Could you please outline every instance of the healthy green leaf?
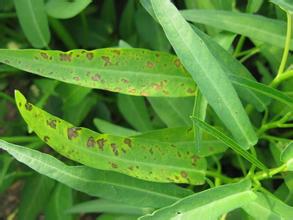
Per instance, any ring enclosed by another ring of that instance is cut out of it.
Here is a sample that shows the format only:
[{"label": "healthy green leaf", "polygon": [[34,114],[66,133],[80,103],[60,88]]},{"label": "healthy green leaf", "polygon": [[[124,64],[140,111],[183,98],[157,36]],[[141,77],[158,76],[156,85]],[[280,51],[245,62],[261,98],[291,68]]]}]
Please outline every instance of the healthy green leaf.
[{"label": "healthy green leaf", "polygon": [[64,185],[59,183],[55,188],[51,196],[46,208],[45,215],[45,219],[48,220],[72,220],[72,216],[65,213],[65,209],[72,207],[73,200],[72,195],[72,189]]},{"label": "healthy green leaf", "polygon": [[140,133],[134,130],[127,128],[114,124],[111,123],[105,120],[99,119],[100,118],[95,118],[94,120],[94,124],[98,129],[100,131],[103,133],[106,133],[112,135],[120,136],[124,137],[133,136],[139,134],[141,134]]},{"label": "healthy green leaf", "polygon": [[284,10],[290,12],[292,15],[293,11],[293,2],[290,0],[269,0],[273,3],[277,5]]},{"label": "healthy green leaf", "polygon": [[50,155],[42,153],[38,151],[12,144],[0,140],[0,148],[6,151],[14,157],[18,161],[25,164],[41,174],[45,175],[62,183],[72,188],[90,195],[128,204],[144,207],[151,207],[156,208],[168,205],[183,197],[190,195],[191,191],[172,184],[154,183],[140,180],[117,173],[114,172],[98,170],[83,166],[68,166]]},{"label": "healthy green leaf", "polygon": [[257,192],[256,195],[257,195],[257,199],[249,203],[248,203],[241,207],[243,209],[251,216],[256,219],[263,220],[288,220],[292,219],[293,213],[293,208],[284,203],[280,200],[274,196],[266,193],[267,194]]},{"label": "healthy green leaf", "polygon": [[118,94],[117,100],[117,104],[120,111],[128,123],[133,126],[136,130],[141,131],[147,131],[152,129],[152,126],[149,113],[147,107],[146,108],[144,97],[132,96],[122,94]]},{"label": "healthy green leaf", "polygon": [[167,126],[168,127],[190,126],[192,123],[189,116],[192,114],[192,107],[194,98],[192,97],[177,98],[161,97],[149,97],[147,98],[154,110],[160,118]]},{"label": "healthy green leaf", "polygon": [[[194,9],[190,10],[186,10],[180,11],[186,20],[196,23],[200,23],[208,25],[217,28],[246,36],[250,38],[276,46],[282,48],[284,47],[285,38],[286,34],[286,23],[280,20],[273,19],[258,15],[254,15],[250,14],[237,12],[216,10],[201,10]],[[293,43],[292,41],[289,48],[293,49]]]},{"label": "healthy green leaf", "polygon": [[40,48],[47,47],[49,43],[50,39],[50,33],[48,23],[47,16],[45,11],[44,0],[14,0],[14,3],[16,11],[20,24],[25,35],[33,47]]},{"label": "healthy green leaf", "polygon": [[50,194],[54,186],[55,182],[51,179],[45,176],[42,176],[38,174],[36,174],[28,179],[22,191],[20,204],[19,207],[17,215],[17,219],[22,220],[33,220],[37,219],[37,217],[45,208],[49,198],[50,198]]},{"label": "healthy green leaf", "polygon": [[251,154],[244,150],[243,149],[239,144],[229,137],[215,128],[197,118],[193,118],[194,122],[195,120],[196,125],[203,129],[211,135],[213,136],[224,143],[237,153],[244,157],[246,159],[257,167],[265,170],[267,169],[266,166]]},{"label": "healthy green leaf", "polygon": [[246,180],[241,182],[233,184],[229,184],[206,190],[192,195],[182,199],[171,205],[160,209],[152,213],[139,218],[141,220],[150,219],[154,220],[171,219],[191,219],[195,220],[208,219],[218,219],[221,215],[250,202],[256,199],[256,195],[251,189],[251,184],[249,180]]},{"label": "healthy green leaf", "polygon": [[293,171],[293,141],[289,143],[281,153],[280,158],[281,161],[286,162],[287,166],[287,168],[289,171]]},{"label": "healthy green leaf", "polygon": [[147,214],[153,211],[153,209],[151,208],[146,207],[142,207],[120,203],[112,201],[100,199],[96,200],[87,201],[76,205],[75,205],[66,211],[68,213],[117,213],[122,214],[137,215],[139,216]]},{"label": "healthy green leaf", "polygon": [[75,16],[85,9],[91,2],[91,0],[76,0],[72,1],[64,0],[49,0],[46,4],[46,10],[49,16],[60,19],[66,19],[71,18]]},{"label": "healthy green leaf", "polygon": [[236,140],[240,143],[242,147],[246,149],[253,145],[257,142],[257,137],[236,93],[225,72],[222,68],[209,49],[204,43],[202,39],[195,33],[176,8],[169,0],[156,1],[152,0],[151,2],[157,18],[162,26],[172,46],[184,65],[191,74],[193,78],[196,82],[201,92],[226,126],[231,132]]},{"label": "healthy green leaf", "polygon": [[282,92],[278,90],[265,85],[265,84],[260,83],[252,81],[253,80],[246,79],[242,77],[234,75],[230,75],[229,77],[231,81],[235,84],[237,84],[243,87],[245,87],[272,98],[277,100],[287,105],[292,108],[293,106],[293,99]]},{"label": "healthy green leaf", "polygon": [[46,51],[38,50],[14,50],[0,49],[0,62],[10,65],[28,72],[65,82],[91,88],[97,88],[127,94],[141,96],[170,96],[174,97],[191,96],[195,95],[195,84],[192,79],[181,64],[178,58],[169,54],[161,52],[156,52],[143,49],[122,49],[116,48],[114,49],[100,49],[92,51],[78,50],[73,50],[68,52],[54,51],[50,50]]},{"label": "healthy green leaf", "polygon": [[152,181],[200,184],[204,183],[204,179],[206,166],[206,160],[190,152],[186,152],[170,143],[153,144],[147,140],[142,141],[134,137],[128,138],[104,134],[100,134],[86,128],[76,127],[71,124],[56,117],[30,104],[20,92],[16,91],[15,95],[17,106],[22,116],[27,123],[38,136],[50,146],[59,153],[68,158],[94,168],[106,170],[111,170],[139,178]]}]

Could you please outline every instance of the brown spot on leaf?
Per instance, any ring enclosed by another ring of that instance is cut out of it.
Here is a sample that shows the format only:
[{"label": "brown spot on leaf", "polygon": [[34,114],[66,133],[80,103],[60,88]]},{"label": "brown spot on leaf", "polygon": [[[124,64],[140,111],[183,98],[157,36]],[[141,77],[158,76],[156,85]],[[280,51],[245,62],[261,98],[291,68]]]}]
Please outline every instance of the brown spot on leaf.
[{"label": "brown spot on leaf", "polygon": [[150,154],[154,155],[152,154],[154,153],[152,148],[151,147],[149,151],[150,153]]},{"label": "brown spot on leaf", "polygon": [[100,139],[98,139],[97,142],[98,145],[100,150],[103,150],[104,148],[104,144],[105,146],[106,139],[102,138]]},{"label": "brown spot on leaf", "polygon": [[54,119],[50,119],[52,120],[47,120],[47,125],[54,129],[56,129],[56,122],[58,122]]},{"label": "brown spot on leaf", "polygon": [[122,152],[125,153],[126,153],[126,150],[123,148],[121,148]]},{"label": "brown spot on leaf", "polygon": [[49,58],[48,54],[44,52],[42,52],[39,54],[43,57],[41,58],[48,59]]},{"label": "brown spot on leaf", "polygon": [[153,68],[155,65],[153,62],[149,61],[148,61],[146,65],[148,68]]},{"label": "brown spot on leaf", "polygon": [[47,143],[48,142],[50,138],[48,136],[44,136],[43,140],[45,140],[43,141]]},{"label": "brown spot on leaf", "polygon": [[194,89],[190,88],[188,88],[187,91],[188,93],[192,94],[196,91]]},{"label": "brown spot on leaf", "polygon": [[179,59],[176,59],[174,62],[174,64],[177,65],[175,66],[179,68],[181,65],[181,63]]},{"label": "brown spot on leaf", "polygon": [[117,167],[118,169],[118,165],[114,163],[111,163],[112,168],[116,169]]},{"label": "brown spot on leaf", "polygon": [[94,81],[99,81],[101,78],[101,76],[97,73],[90,78]]},{"label": "brown spot on leaf", "polygon": [[86,54],[86,56],[88,60],[92,60],[94,56],[93,53],[89,52]]},{"label": "brown spot on leaf", "polygon": [[109,57],[107,56],[103,56],[100,58],[102,58],[104,62],[104,66],[107,66],[112,64],[112,62],[111,62]]},{"label": "brown spot on leaf", "polygon": [[196,155],[194,155],[191,157],[192,161],[192,165],[195,166],[196,166],[196,163],[198,159],[199,159],[201,158]]},{"label": "brown spot on leaf", "polygon": [[73,128],[68,128],[67,131],[68,139],[71,140],[74,138],[76,138],[78,135],[78,131],[82,129],[77,127],[71,127]]},{"label": "brown spot on leaf", "polygon": [[95,147],[95,145],[96,143],[94,138],[93,137],[89,137],[87,143],[87,147]]},{"label": "brown spot on leaf", "polygon": [[187,178],[188,176],[187,172],[183,171],[181,171],[180,174],[183,178]]},{"label": "brown spot on leaf", "polygon": [[71,60],[71,54],[61,53],[60,56],[60,61],[66,61],[70,62]]},{"label": "brown spot on leaf", "polygon": [[131,148],[132,147],[132,143],[131,139],[127,138],[125,138],[124,141],[124,143],[130,147]]},{"label": "brown spot on leaf", "polygon": [[128,169],[132,171],[133,171],[134,167],[133,169],[133,166],[128,167]]},{"label": "brown spot on leaf", "polygon": [[180,159],[181,157],[182,156],[180,152],[178,150],[177,154]]},{"label": "brown spot on leaf", "polygon": [[112,50],[112,52],[119,56],[121,53],[121,51],[119,50]]},{"label": "brown spot on leaf", "polygon": [[113,152],[117,157],[119,153],[118,151],[117,146],[115,143],[111,143],[111,147]]},{"label": "brown spot on leaf", "polygon": [[76,76],[72,78],[76,81],[80,81],[80,77],[78,76]]},{"label": "brown spot on leaf", "polygon": [[128,82],[129,84],[129,80],[125,79],[121,79],[122,82],[127,84]]},{"label": "brown spot on leaf", "polygon": [[26,110],[31,111],[33,107],[32,104],[31,104],[28,102],[26,102],[25,106]]}]

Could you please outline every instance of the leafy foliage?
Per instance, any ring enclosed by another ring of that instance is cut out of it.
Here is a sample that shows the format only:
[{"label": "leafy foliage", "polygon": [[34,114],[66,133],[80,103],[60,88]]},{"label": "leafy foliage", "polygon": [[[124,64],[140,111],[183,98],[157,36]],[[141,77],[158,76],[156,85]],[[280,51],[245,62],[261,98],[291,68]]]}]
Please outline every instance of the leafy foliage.
[{"label": "leafy foliage", "polygon": [[288,0],[250,0],[246,1],[182,0],[98,1],[36,0],[10,1],[0,0],[0,218],[32,220],[42,218],[53,220],[95,219],[99,220],[170,219],[293,219],[293,158],[292,131],[293,123],[292,15],[293,3]]}]

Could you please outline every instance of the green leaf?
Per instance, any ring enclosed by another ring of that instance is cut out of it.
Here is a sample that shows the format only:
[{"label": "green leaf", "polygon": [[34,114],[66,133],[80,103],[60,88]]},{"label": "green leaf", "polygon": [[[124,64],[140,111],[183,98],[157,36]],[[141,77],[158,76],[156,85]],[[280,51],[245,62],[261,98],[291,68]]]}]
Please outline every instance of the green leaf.
[{"label": "green leaf", "polygon": [[183,64],[190,73],[197,84],[200,90],[214,110],[242,147],[246,149],[253,145],[257,142],[257,137],[254,131],[246,113],[236,93],[225,72],[204,42],[192,29],[184,19],[174,5],[168,0],[156,1],[152,0],[151,2],[157,18],[162,26],[170,42],[178,56],[181,60]]},{"label": "green leaf", "polygon": [[51,179],[45,176],[42,176],[38,174],[36,174],[28,179],[22,191],[21,198],[17,215],[17,219],[22,220],[33,220],[37,219],[37,216],[44,210],[50,196],[50,194],[54,186],[55,182]]},{"label": "green leaf", "polygon": [[191,152],[184,151],[171,144],[153,144],[148,140],[142,141],[134,137],[128,138],[97,133],[89,129],[77,127],[50,114],[30,104],[20,92],[16,91],[15,95],[17,105],[23,118],[39,137],[60,154],[68,158],[94,168],[106,170],[111,170],[146,180],[161,182],[172,182],[183,183],[200,184],[204,183],[206,164],[205,159],[197,156]]},{"label": "green leaf", "polygon": [[144,207],[151,207],[156,208],[168,205],[183,197],[190,195],[191,191],[172,184],[153,183],[136,179],[118,173],[107,171],[98,170],[83,166],[68,166],[50,155],[38,151],[12,144],[0,140],[0,148],[6,151],[14,157],[18,161],[25,164],[41,174],[45,175],[79,191],[89,194],[89,195],[111,200]]},{"label": "green leaf", "polygon": [[134,215],[138,215],[139,216],[147,214],[153,211],[153,208],[135,206],[117,202],[109,201],[110,200],[97,199],[99,200],[94,200],[88,201],[81,203],[75,205],[66,211],[68,213],[113,213]]},{"label": "green leaf", "polygon": [[47,205],[45,213],[45,219],[48,220],[72,220],[72,216],[65,213],[65,209],[72,207],[73,200],[72,195],[72,189],[64,185],[59,183],[55,188]]},{"label": "green leaf", "polygon": [[75,16],[85,9],[91,2],[91,0],[76,0],[72,1],[64,0],[49,0],[46,4],[46,10],[49,16],[60,19],[66,19],[71,18]]},{"label": "green leaf", "polygon": [[229,137],[215,128],[204,122],[196,118],[193,118],[197,126],[198,126],[203,129],[211,135],[213,136],[224,143],[237,153],[239,154],[257,167],[261,169],[267,170],[266,166],[251,154],[244,150],[243,149],[239,144]]},{"label": "green leaf", "polygon": [[50,39],[50,33],[48,23],[47,16],[45,11],[44,0],[14,0],[14,3],[18,19],[23,30],[25,35],[33,47],[40,48],[48,46]]},{"label": "green leaf", "polygon": [[292,108],[293,106],[293,99],[282,92],[278,90],[265,85],[265,84],[260,83],[252,81],[253,80],[246,79],[242,77],[234,75],[230,75],[229,77],[231,81],[235,84],[237,84],[243,87],[248,88],[257,92],[265,95],[272,98],[277,100],[287,105]]},{"label": "green leaf", "polygon": [[293,141],[291,141],[285,148],[281,153],[280,158],[281,161],[286,162],[287,166],[287,168],[289,171],[293,171]]},{"label": "green leaf", "polygon": [[250,13],[254,13],[258,11],[261,7],[263,3],[263,0],[248,0],[247,7],[246,6],[246,11]]},{"label": "green leaf", "polygon": [[192,107],[194,98],[192,97],[177,98],[157,97],[148,97],[148,101],[149,101],[154,110],[160,118],[167,126],[168,127],[190,126],[192,123],[189,116],[192,114]]},{"label": "green leaf", "polygon": [[117,125],[112,123],[105,120],[99,119],[100,118],[95,118],[94,120],[94,124],[98,129],[100,131],[103,133],[107,133],[111,135],[121,136],[124,137],[133,136],[138,134],[140,133],[134,130]]},{"label": "green leaf", "polygon": [[118,94],[117,104],[120,111],[128,123],[133,126],[136,130],[141,131],[147,131],[152,129],[152,126],[149,113],[147,107],[146,108],[144,97],[132,96],[120,94]]},{"label": "green leaf", "polygon": [[[190,127],[177,127],[175,128],[168,128],[160,129],[142,133],[134,136],[137,139],[143,139],[152,143],[155,144],[167,143],[175,145],[178,148],[183,151],[186,151],[186,153],[196,153],[194,135],[194,130]],[[201,150],[200,155],[205,157],[226,151],[227,146],[220,141],[216,139],[212,136],[205,132],[204,131],[202,135]]]},{"label": "green leaf", "polygon": [[73,50],[68,52],[54,51],[50,50],[46,51],[38,50],[14,50],[0,49],[0,61],[9,65],[35,74],[65,82],[91,88],[97,88],[127,94],[141,96],[170,96],[174,97],[191,96],[195,95],[195,84],[192,79],[181,64],[178,58],[167,53],[151,51],[143,49],[100,49],[92,51],[78,50]]},{"label": "green leaf", "polygon": [[[180,11],[186,20],[196,23],[200,23],[208,25],[217,28],[246,36],[252,39],[267,43],[278,47],[283,48],[285,40],[286,32],[286,23],[280,20],[273,19],[258,15],[255,15],[244,13],[228,11],[212,10],[201,10],[194,9],[190,10],[186,10]],[[292,41],[289,48],[293,49],[293,43]]]},{"label": "green leaf", "polygon": [[151,214],[146,215],[138,219],[141,220],[150,219],[154,220],[156,219],[160,220],[165,219],[191,219],[195,220],[206,219],[218,219],[221,215],[233,210],[256,199],[256,195],[251,189],[251,184],[249,180],[246,180],[241,182],[233,184],[229,184],[206,190],[192,195],[182,199],[171,205],[160,209]]},{"label": "green leaf", "polygon": [[248,203],[241,207],[251,216],[256,219],[263,220],[288,220],[292,219],[293,213],[293,208],[284,203],[273,195],[266,193],[267,194],[257,192],[256,195],[257,195],[257,199],[249,203]]},{"label": "green leaf", "polygon": [[290,12],[292,15],[293,11],[293,2],[290,0],[269,0],[273,3],[277,5],[284,10]]}]

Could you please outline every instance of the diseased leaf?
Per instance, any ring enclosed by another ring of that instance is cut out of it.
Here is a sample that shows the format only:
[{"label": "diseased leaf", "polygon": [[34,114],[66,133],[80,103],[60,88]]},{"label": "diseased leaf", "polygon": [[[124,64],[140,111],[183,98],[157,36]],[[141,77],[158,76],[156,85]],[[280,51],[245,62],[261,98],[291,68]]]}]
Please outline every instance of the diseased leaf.
[{"label": "diseased leaf", "polygon": [[60,19],[66,19],[74,17],[87,7],[91,2],[91,0],[76,0],[72,1],[64,0],[49,0],[46,4],[46,10],[49,16]]},{"label": "diseased leaf", "polygon": [[229,184],[206,190],[192,195],[182,199],[169,206],[159,209],[152,213],[139,218],[139,220],[152,219],[150,220],[175,219],[192,219],[196,220],[205,219],[218,219],[221,215],[240,207],[252,201],[257,197],[255,193],[251,190],[251,184],[249,180],[246,180],[241,182],[233,184]]},{"label": "diseased leaf", "polygon": [[14,3],[18,19],[23,30],[25,35],[33,47],[40,48],[47,47],[49,43],[50,39],[50,33],[49,29],[47,16],[45,11],[44,0],[14,0]]},{"label": "diseased leaf", "polygon": [[200,184],[204,183],[206,164],[205,159],[200,157],[193,153],[184,151],[171,144],[152,144],[147,140],[142,141],[133,137],[128,138],[104,134],[100,134],[86,128],[76,127],[71,124],[56,117],[30,104],[20,92],[16,91],[15,95],[17,106],[23,118],[39,137],[50,146],[59,153],[68,158],[94,168],[106,170],[111,170],[139,178],[152,181]]},{"label": "diseased leaf", "polygon": [[263,220],[289,220],[292,218],[293,214],[293,208],[284,203],[280,200],[272,195],[265,193],[267,194],[257,192],[256,195],[257,195],[257,199],[249,203],[248,203],[241,207],[251,216],[256,219]]},{"label": "diseased leaf", "polygon": [[229,130],[245,150],[257,142],[257,137],[236,93],[225,72],[203,41],[192,29],[184,19],[174,5],[168,0],[156,1],[152,0],[151,2],[156,16],[163,28],[168,38],[176,53],[197,84],[200,90],[212,107]]},{"label": "diseased leaf", "polygon": [[244,157],[246,159],[257,167],[261,169],[267,170],[266,166],[251,154],[244,150],[243,149],[239,144],[232,139],[227,136],[226,135],[215,128],[197,118],[193,118],[197,126],[198,126],[216,138],[224,143],[237,153]]},{"label": "diseased leaf", "polygon": [[117,48],[113,49],[100,49],[92,51],[78,50],[74,50],[67,52],[55,51],[29,50],[14,50],[0,49],[0,62],[10,65],[28,72],[65,82],[91,88],[97,88],[127,94],[141,96],[169,96],[173,97],[190,96],[194,96],[196,88],[195,84],[176,56],[161,52],[150,51],[143,49],[121,49]]},{"label": "diseased leaf", "polygon": [[0,139],[0,148],[6,151],[10,154],[17,160],[25,164],[41,174],[45,175],[62,183],[72,188],[90,195],[129,204],[145,207],[151,207],[156,208],[168,205],[183,197],[190,195],[191,191],[172,184],[155,183],[144,181],[114,172],[98,170],[83,166],[68,166],[63,163],[52,156],[35,150],[8,143]]},{"label": "diseased leaf", "polygon": [[147,214],[153,211],[153,209],[151,208],[145,207],[141,207],[125,204],[111,201],[107,200],[99,199],[98,200],[94,200],[88,201],[81,203],[75,205],[66,211],[68,213],[113,213],[124,214],[135,215],[139,216]]},{"label": "diseased leaf", "polygon": [[[204,24],[224,30],[243,35],[253,39],[273,45],[282,48],[284,47],[285,38],[286,34],[286,23],[280,20],[268,18],[260,15],[255,15],[244,13],[230,11],[212,10],[203,10],[193,9],[191,10],[185,10],[181,11],[184,18],[189,21],[196,23],[200,23]],[[289,48],[293,49],[293,43],[292,41]]]}]

